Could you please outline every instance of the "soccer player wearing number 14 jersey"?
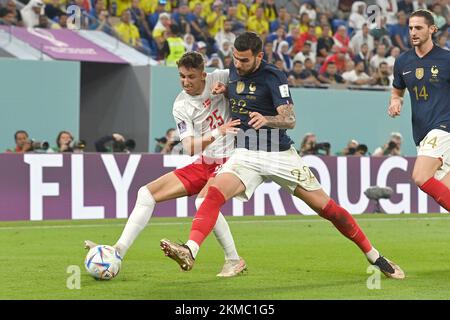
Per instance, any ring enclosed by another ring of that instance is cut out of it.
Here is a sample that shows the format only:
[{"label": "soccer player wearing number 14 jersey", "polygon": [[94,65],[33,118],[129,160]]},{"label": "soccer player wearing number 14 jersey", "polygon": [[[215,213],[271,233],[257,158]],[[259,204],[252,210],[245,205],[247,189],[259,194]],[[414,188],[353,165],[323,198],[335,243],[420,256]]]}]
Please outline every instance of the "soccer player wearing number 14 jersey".
[{"label": "soccer player wearing number 14 jersey", "polygon": [[414,48],[404,53],[397,58],[394,67],[394,80],[392,93],[388,113],[392,117],[400,116],[405,88],[409,91],[412,109],[412,123],[414,140],[417,147],[418,155],[413,170],[412,178],[418,187],[437,201],[441,206],[450,212],[450,83],[450,52],[436,46],[432,40],[432,35],[437,31],[432,14],[426,10],[417,10],[410,16],[409,27],[411,41]]}]

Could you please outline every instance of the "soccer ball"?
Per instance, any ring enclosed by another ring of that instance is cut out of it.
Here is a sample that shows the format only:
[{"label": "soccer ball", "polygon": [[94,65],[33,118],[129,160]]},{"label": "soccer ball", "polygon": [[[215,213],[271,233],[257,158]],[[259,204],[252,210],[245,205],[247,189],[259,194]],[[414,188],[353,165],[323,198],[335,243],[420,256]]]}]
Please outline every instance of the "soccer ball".
[{"label": "soccer ball", "polygon": [[122,259],[116,250],[112,246],[106,245],[98,245],[90,249],[85,259],[85,265],[86,269],[90,275],[97,279],[105,280],[109,280],[117,276],[119,272],[121,267],[121,263]]}]

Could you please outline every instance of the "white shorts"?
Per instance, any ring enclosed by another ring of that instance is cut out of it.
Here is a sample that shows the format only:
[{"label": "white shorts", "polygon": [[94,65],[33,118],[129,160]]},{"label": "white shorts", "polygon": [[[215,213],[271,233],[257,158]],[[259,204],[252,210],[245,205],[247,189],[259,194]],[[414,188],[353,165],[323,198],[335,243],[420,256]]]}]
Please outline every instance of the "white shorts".
[{"label": "white shorts", "polygon": [[291,149],[280,152],[254,151],[243,148],[236,149],[233,154],[228,160],[220,169],[217,174],[227,173],[231,173],[235,175],[242,181],[246,188],[244,192],[235,197],[245,202],[249,200],[257,187],[265,181],[272,181],[278,184],[283,188],[293,194],[298,185],[304,189],[310,191],[318,190],[322,188],[313,173],[298,154],[293,146]]},{"label": "white shorts", "polygon": [[434,177],[440,181],[450,170],[450,133],[439,129],[432,129],[427,135],[420,143],[417,149],[418,156],[427,156],[437,158],[442,161],[442,165],[437,171]]}]

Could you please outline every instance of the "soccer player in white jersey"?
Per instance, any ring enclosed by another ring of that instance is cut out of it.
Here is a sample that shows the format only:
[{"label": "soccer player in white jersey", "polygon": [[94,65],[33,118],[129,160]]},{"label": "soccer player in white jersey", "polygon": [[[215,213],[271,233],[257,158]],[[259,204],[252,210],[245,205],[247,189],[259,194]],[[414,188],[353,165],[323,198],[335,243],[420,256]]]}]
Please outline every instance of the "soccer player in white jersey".
[{"label": "soccer player in white jersey", "polygon": [[[146,226],[153,212],[156,203],[185,196],[198,195],[195,202],[197,209],[201,205],[210,182],[215,175],[218,167],[226,161],[234,147],[234,139],[226,139],[238,132],[239,119],[232,122],[228,101],[222,94],[213,94],[213,86],[217,83],[228,83],[228,70],[217,70],[208,74],[204,70],[204,59],[199,53],[190,52],[183,55],[177,64],[181,83],[183,90],[177,97],[173,105],[173,114],[184,150],[191,155],[203,152],[199,159],[185,167],[166,174],[139,189],[135,206],[118,241],[114,246],[123,258],[139,234]],[[215,236],[225,252],[225,263],[218,277],[231,277],[239,274],[246,270],[246,263],[238,254],[228,224],[221,213],[214,228]],[[87,240],[85,244],[86,248],[91,248],[97,244]]]}]

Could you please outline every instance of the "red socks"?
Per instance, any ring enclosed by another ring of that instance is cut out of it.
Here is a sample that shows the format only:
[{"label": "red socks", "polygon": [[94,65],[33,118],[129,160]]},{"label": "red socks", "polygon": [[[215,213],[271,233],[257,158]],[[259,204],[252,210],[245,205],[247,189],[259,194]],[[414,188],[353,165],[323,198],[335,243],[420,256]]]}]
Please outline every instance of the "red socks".
[{"label": "red socks", "polygon": [[219,213],[221,207],[226,201],[222,193],[215,187],[211,186],[208,190],[207,194],[203,202],[197,212],[193,220],[190,233],[189,240],[194,241],[200,246],[204,240],[209,234],[213,229],[216,223]]},{"label": "red socks", "polygon": [[420,188],[423,191],[435,199],[436,202],[438,203],[448,211],[450,211],[450,189],[444,184],[438,180],[433,177],[432,177],[423,184]]},{"label": "red socks", "polygon": [[330,199],[326,206],[322,209],[319,215],[324,218],[332,222],[335,227],[346,237],[352,241],[365,253],[369,252],[372,248],[372,245],[358,225],[354,218],[343,208],[338,205],[331,199]]}]

